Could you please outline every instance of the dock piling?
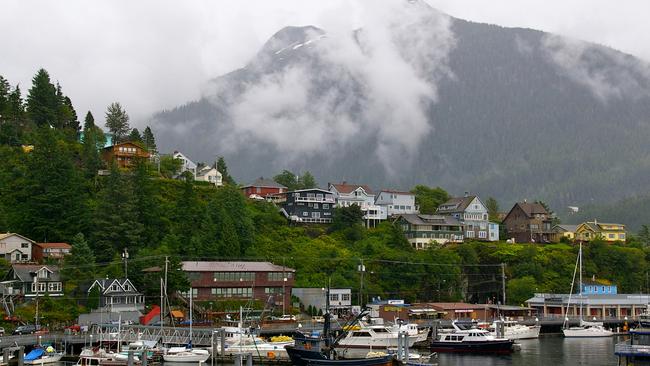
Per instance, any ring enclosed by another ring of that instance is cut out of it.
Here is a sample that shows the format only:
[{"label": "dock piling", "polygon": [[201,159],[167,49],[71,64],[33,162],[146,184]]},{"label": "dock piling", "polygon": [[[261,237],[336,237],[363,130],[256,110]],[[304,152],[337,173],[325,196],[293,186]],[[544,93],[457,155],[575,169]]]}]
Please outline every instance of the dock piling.
[{"label": "dock piling", "polygon": [[18,357],[17,355],[18,361],[18,366],[24,366],[24,346],[20,346],[18,350]]}]

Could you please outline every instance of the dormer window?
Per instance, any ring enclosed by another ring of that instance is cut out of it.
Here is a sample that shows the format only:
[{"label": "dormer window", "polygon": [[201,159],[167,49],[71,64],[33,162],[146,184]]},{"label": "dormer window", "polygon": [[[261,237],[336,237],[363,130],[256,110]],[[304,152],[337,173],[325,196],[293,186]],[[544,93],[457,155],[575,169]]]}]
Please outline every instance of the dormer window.
[{"label": "dormer window", "polygon": [[131,291],[131,289],[130,285],[126,284],[125,283],[124,290],[127,291]]},{"label": "dormer window", "polygon": [[115,291],[113,292],[119,291],[119,286],[117,284],[113,284],[110,288],[110,291]]}]

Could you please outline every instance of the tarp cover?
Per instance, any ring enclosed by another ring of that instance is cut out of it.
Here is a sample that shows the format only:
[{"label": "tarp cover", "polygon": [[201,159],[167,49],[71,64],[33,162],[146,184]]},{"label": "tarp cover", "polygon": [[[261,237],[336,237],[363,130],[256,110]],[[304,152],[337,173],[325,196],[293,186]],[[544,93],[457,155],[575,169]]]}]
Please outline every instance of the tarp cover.
[{"label": "tarp cover", "polygon": [[44,349],[40,348],[35,348],[26,355],[24,356],[24,360],[27,361],[32,361],[37,359],[41,357],[44,353],[45,352]]}]

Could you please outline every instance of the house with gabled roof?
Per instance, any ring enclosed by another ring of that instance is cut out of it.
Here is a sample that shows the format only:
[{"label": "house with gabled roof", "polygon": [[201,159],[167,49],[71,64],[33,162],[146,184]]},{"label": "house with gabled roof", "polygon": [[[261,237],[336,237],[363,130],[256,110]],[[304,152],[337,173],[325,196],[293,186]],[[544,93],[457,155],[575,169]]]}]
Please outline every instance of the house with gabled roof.
[{"label": "house with gabled roof", "polygon": [[126,141],[103,148],[101,155],[104,162],[109,166],[110,166],[114,160],[119,168],[128,168],[132,167],[137,159],[148,159],[152,156],[145,148],[138,143],[130,141]]},{"label": "house with gabled roof", "polygon": [[566,238],[567,240],[572,241],[575,239],[575,236],[578,225],[562,224],[558,224],[552,227],[553,232],[551,237],[553,242],[561,242],[562,238]]},{"label": "house with gabled roof", "polygon": [[8,281],[12,282],[12,294],[17,295],[21,295],[27,298],[34,298],[38,296],[43,296],[58,297],[63,296],[63,286],[58,266],[34,264],[12,264],[10,269],[5,278]]},{"label": "house with gabled roof", "polygon": [[0,256],[2,256],[9,262],[29,262],[32,258],[32,248],[35,243],[34,241],[22,235],[15,233],[0,233]]},{"label": "house with gabled roof", "polygon": [[174,151],[172,155],[173,159],[175,159],[181,162],[181,167],[178,173],[179,176],[188,170],[195,178],[197,174],[197,164],[195,163],[180,151]]},{"label": "house with gabled roof", "polygon": [[598,238],[608,242],[625,241],[626,239],[625,225],[613,223],[602,223],[595,220],[591,222],[585,222],[577,226],[575,233],[575,239],[581,241],[590,241]]},{"label": "house with gabled roof", "polygon": [[470,195],[466,192],[463,197],[453,197],[439,206],[436,213],[442,215],[449,215],[459,220],[464,224],[465,232],[465,239],[489,241],[498,241],[498,226],[495,231],[488,220],[488,210],[478,196],[474,195]]},{"label": "house with gabled roof", "polygon": [[281,204],[281,212],[291,223],[300,224],[328,224],[332,222],[333,218],[334,209],[336,202],[332,192],[318,188],[305,189],[292,191],[285,193],[285,200]]},{"label": "house with gabled roof", "polygon": [[144,311],[144,295],[138,291],[128,278],[107,278],[95,280],[90,286],[87,291],[89,296],[96,287],[99,291],[100,297],[99,306],[102,311],[112,312],[133,311]]},{"label": "house with gabled roof", "polygon": [[433,244],[462,243],[464,239],[463,235],[464,231],[464,227],[462,223],[454,217],[439,215],[411,214],[403,214],[396,217],[395,224],[399,226],[410,244],[416,249],[427,249]]},{"label": "house with gabled roof", "polygon": [[375,198],[372,189],[366,185],[352,184],[345,182],[339,183],[328,183],[328,191],[332,192],[335,198],[337,207],[348,207],[356,204],[364,214],[364,224],[368,227],[374,227],[382,220],[387,220],[387,210],[383,207],[375,204]]},{"label": "house with gabled roof", "polygon": [[507,239],[513,239],[519,243],[521,242],[526,243],[530,242],[535,243],[549,243],[552,235],[552,221],[553,217],[551,215],[542,204],[537,202],[531,203],[526,201],[522,202],[517,202],[504,218],[503,223],[506,228]]},{"label": "house with gabled roof", "polygon": [[256,197],[260,197],[264,198],[280,194],[287,192],[287,187],[271,179],[260,177],[253,182],[241,187],[241,189],[244,195],[249,198]]}]

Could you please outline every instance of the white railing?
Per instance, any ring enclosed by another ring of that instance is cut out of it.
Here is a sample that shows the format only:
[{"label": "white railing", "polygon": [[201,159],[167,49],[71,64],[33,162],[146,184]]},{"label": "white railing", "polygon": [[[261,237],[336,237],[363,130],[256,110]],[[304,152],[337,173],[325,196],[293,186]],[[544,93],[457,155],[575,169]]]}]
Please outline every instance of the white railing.
[{"label": "white railing", "polygon": [[335,203],[335,199],[332,197],[325,197],[321,198],[313,197],[295,197],[295,201],[298,202],[307,202],[328,203]]},{"label": "white railing", "polygon": [[333,219],[329,218],[324,218],[298,217],[292,217],[292,221],[306,223],[331,223]]}]

